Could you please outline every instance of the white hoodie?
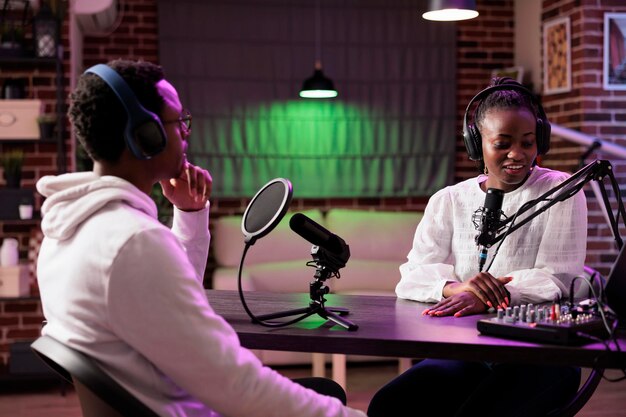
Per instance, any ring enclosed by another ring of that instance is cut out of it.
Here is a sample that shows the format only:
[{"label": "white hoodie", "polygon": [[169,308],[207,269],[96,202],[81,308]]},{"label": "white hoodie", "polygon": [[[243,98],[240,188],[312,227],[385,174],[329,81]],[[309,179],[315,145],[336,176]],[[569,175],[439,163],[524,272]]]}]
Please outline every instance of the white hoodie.
[{"label": "white hoodie", "polygon": [[44,333],[97,359],[109,374],[161,416],[213,416],[217,415],[247,417],[296,416],[303,417],[366,416],[362,412],[346,408],[336,399],[319,395],[294,383],[261,364],[251,352],[241,347],[236,333],[208,304],[201,283],[209,247],[208,207],[198,212],[186,213],[175,209],[172,231],[158,223],[156,206],[150,198],[127,181],[111,176],[100,177],[93,173],[75,173],[52,177],[44,177],[37,184],[38,191],[47,198],[42,208],[44,238],[38,261],[38,277],[44,313],[48,323],[44,328]]}]

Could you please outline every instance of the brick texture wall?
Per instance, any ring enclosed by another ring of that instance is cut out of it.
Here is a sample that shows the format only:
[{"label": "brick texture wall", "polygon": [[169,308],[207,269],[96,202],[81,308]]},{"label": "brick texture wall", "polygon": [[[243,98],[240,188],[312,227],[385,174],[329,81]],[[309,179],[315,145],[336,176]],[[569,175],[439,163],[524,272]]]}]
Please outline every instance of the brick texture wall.
[{"label": "brick texture wall", "polygon": [[[542,21],[545,22],[558,17],[569,17],[571,34],[571,91],[565,93],[545,95],[543,99],[545,109],[551,120],[555,123],[622,146],[626,146],[626,91],[604,91],[603,86],[603,67],[604,13],[609,12],[626,12],[626,2],[611,0],[544,0]],[[613,237],[601,211],[601,205],[587,186],[587,194],[589,213],[587,264],[594,266],[604,274],[608,273],[617,253]],[[550,157],[545,159],[546,165],[559,169],[572,171],[577,169],[581,152],[581,147],[559,138],[554,138]],[[612,162],[618,182],[623,185],[626,179],[626,163],[613,156],[604,154],[594,154],[587,160],[608,159]],[[621,233],[623,237],[625,232],[623,227]]]},{"label": "brick texture wall", "polygon": [[41,309],[41,304],[38,298],[16,300],[0,299],[0,374],[6,373],[8,368],[8,364],[10,344],[16,341],[34,340],[38,337],[42,325],[43,317]]},{"label": "brick texture wall", "polygon": [[477,168],[475,163],[468,158],[462,136],[462,120],[467,105],[473,96],[488,85],[492,70],[510,67],[514,65],[514,0],[482,1],[478,0],[477,5],[479,13],[479,18],[458,23],[457,48],[457,135],[455,174],[456,181],[463,180],[477,175]]},{"label": "brick texture wall", "polygon": [[[560,124],[619,143],[626,141],[624,93],[603,91],[601,78],[602,62],[602,22],[604,11],[626,11],[626,5],[611,0],[545,0],[543,21],[556,16],[570,15],[572,20],[572,92],[545,97],[544,102],[550,118]],[[461,136],[461,122],[466,104],[477,91],[485,87],[492,69],[512,66],[514,62],[514,4],[513,0],[478,0],[479,19],[458,24],[457,91],[458,126],[455,178],[461,180],[476,175],[475,165],[467,158]],[[157,10],[155,0],[127,0],[122,2],[124,9],[123,18],[115,31],[107,36],[86,36],[84,43],[84,67],[115,58],[126,57],[158,62]],[[42,318],[39,303],[35,300],[0,300],[0,373],[7,363],[9,346],[12,341],[35,338]],[[424,209],[427,198],[355,198],[351,199],[296,199],[292,204],[293,209],[344,207],[403,211]],[[613,259],[611,241],[596,202],[590,196],[590,241],[588,263],[606,271]],[[20,145],[28,153],[23,186],[30,187],[43,175],[56,172],[56,147],[46,144]],[[34,90],[35,97],[44,99],[50,111],[54,105],[54,68],[10,67],[1,66],[0,78],[12,74],[37,75]],[[574,169],[581,152],[579,148],[554,139],[554,149],[543,165],[566,170]],[[29,236],[38,223],[0,222],[0,237],[13,236],[20,238],[22,258],[26,257]],[[212,201],[212,216],[244,212],[248,199],[223,199]],[[63,27],[65,51],[64,64],[66,85],[68,84],[67,21]],[[626,171],[620,164],[617,170],[622,177]],[[8,148],[0,142],[0,153]],[[68,147],[68,155],[75,150]]]},{"label": "brick texture wall", "polygon": [[[465,104],[477,90],[483,87],[492,69],[511,66],[513,62],[513,0],[479,2],[481,17],[480,21],[459,24],[458,57],[459,68],[457,101],[460,115],[463,114]],[[122,3],[124,8],[123,18],[114,32],[105,36],[89,36],[84,39],[84,67],[119,57],[127,57],[158,62],[158,40],[156,0],[128,0]],[[398,211],[408,211],[423,210],[428,198],[360,198],[338,199],[295,199],[292,204],[293,210],[303,210],[309,208],[329,209],[333,207],[374,209]],[[26,180],[23,185],[31,188],[40,176],[56,172],[54,162],[56,149],[52,146],[33,145],[25,148],[30,162],[26,166]],[[33,328],[25,329],[23,321],[14,314],[12,319],[3,322],[0,343],[0,363],[7,364],[9,344],[16,340],[34,337]],[[21,222],[0,222],[0,236],[17,236],[21,242],[21,254],[25,259],[30,235],[35,224],[25,224]],[[212,216],[237,213],[243,213],[249,199],[224,199],[212,201]],[[474,164],[468,161],[459,135],[456,179],[466,178],[475,175]],[[46,98],[46,105],[52,109],[54,104],[53,84],[54,74],[48,69],[37,93]],[[7,309],[22,309],[22,302],[3,301],[5,310],[0,310],[0,320],[4,320]],[[67,21],[64,27],[64,44],[67,52]],[[16,68],[21,73],[28,74],[32,72],[32,68]],[[68,58],[66,53],[64,64],[65,72],[68,67]],[[66,74],[66,86],[70,74]],[[461,131],[460,121],[457,131]]]}]

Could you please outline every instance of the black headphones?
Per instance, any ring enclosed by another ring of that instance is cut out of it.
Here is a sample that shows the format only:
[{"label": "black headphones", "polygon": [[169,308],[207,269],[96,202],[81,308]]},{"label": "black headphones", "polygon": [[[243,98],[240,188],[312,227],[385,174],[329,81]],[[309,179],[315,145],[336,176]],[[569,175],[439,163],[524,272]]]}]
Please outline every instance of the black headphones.
[{"label": "black headphones", "polygon": [[[468,118],[469,111],[474,102],[481,101],[495,91],[508,90],[512,90],[520,92],[530,98],[537,107],[536,132],[537,151],[539,155],[543,155],[548,152],[550,145],[550,139],[551,127],[543,108],[533,93],[523,86],[511,78],[503,78],[498,81],[498,84],[487,88],[481,91],[471,99],[466,109],[463,120],[463,137],[470,160],[477,161],[483,159],[482,150],[482,140],[478,127],[473,123],[469,123]],[[471,118],[474,119],[476,110]]]},{"label": "black headphones", "polygon": [[127,124],[125,129],[124,136],[127,145],[135,157],[142,160],[149,159],[161,152],[165,148],[167,141],[167,137],[164,129],[159,117],[146,109],[141,105],[132,90],[124,80],[116,71],[104,64],[98,64],[87,69],[84,73],[93,73],[100,77],[109,86],[119,99],[126,111],[127,115]]}]

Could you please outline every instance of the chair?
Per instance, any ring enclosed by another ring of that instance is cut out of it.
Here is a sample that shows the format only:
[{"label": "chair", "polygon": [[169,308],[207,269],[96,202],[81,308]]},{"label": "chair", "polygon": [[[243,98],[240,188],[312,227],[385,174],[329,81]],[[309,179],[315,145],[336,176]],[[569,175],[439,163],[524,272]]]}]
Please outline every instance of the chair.
[{"label": "chair", "polygon": [[36,355],[67,381],[74,384],[80,403],[84,417],[158,417],[158,415],[137,399],[102,370],[93,359],[82,353],[67,346],[48,336],[42,336],[32,343],[31,348]]},{"label": "chair", "polygon": [[575,396],[575,397],[570,400],[569,403],[558,409],[552,411],[547,414],[547,417],[573,417],[578,413],[591,397],[595,391],[604,373],[604,369],[600,368],[593,368],[587,379]]}]

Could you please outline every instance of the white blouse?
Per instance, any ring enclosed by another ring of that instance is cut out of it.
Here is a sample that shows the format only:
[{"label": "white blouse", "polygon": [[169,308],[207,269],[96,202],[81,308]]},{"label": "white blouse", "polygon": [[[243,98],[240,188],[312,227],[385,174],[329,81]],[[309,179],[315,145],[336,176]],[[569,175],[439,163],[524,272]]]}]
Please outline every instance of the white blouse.
[{"label": "white blouse", "polygon": [[[582,274],[586,253],[587,219],[586,199],[582,190],[573,197],[558,203],[506,237],[489,271],[495,277],[512,276],[513,280],[505,286],[512,296],[511,304],[535,303],[551,301],[560,296],[568,296],[570,283],[575,276]],[[438,302],[443,298],[442,291],[446,282],[453,281],[464,282],[478,273],[478,248],[475,242],[477,231],[472,221],[472,214],[484,204],[485,194],[479,185],[488,178],[482,175],[438,191],[430,199],[423,218],[416,229],[412,248],[408,255],[408,262],[400,266],[401,279],[396,288],[396,295],[401,298],[424,302]],[[542,195],[569,177],[566,173],[539,167],[535,167],[526,181],[521,187],[504,195],[502,210],[507,217],[512,217],[523,204]],[[544,204],[540,204],[517,218],[517,224]],[[498,243],[490,248],[485,268],[490,264]]]}]

